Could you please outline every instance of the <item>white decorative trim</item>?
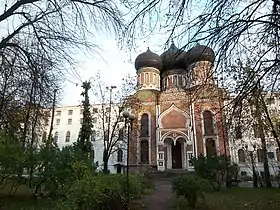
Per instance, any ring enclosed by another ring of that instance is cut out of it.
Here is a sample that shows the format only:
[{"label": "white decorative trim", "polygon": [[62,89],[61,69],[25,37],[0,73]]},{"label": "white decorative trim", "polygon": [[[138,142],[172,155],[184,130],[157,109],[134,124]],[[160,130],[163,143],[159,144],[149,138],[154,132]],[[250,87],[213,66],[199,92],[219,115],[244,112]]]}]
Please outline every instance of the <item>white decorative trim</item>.
[{"label": "white decorative trim", "polygon": [[[191,144],[190,139],[187,134],[181,131],[175,130],[171,130],[169,131],[162,136],[161,141],[162,142],[164,143],[165,139],[168,138],[172,139],[174,143],[175,144],[177,140],[181,138],[184,139],[187,144]],[[176,136],[168,136],[171,134],[180,134]]]},{"label": "white decorative trim", "polygon": [[137,132],[138,133],[137,138],[137,147],[138,155],[137,162],[138,164],[141,160],[140,140],[141,126],[141,118],[143,114],[147,114],[148,115],[149,131],[149,137],[146,139],[148,139],[149,147],[149,164],[151,164],[152,152],[151,148],[152,130],[151,128],[152,126],[151,113],[147,111],[142,111],[138,113],[138,122],[140,122],[139,125],[140,125]]}]

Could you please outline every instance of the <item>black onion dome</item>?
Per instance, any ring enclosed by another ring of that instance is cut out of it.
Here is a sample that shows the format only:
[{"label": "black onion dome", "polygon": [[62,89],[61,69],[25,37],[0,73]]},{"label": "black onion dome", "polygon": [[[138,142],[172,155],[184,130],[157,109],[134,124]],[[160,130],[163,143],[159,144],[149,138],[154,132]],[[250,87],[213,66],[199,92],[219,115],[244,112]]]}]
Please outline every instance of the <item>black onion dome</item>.
[{"label": "black onion dome", "polygon": [[213,50],[209,47],[203,45],[197,44],[196,46],[192,48],[188,51],[187,62],[189,63],[193,63],[199,61],[209,61],[213,63],[215,59],[215,54]]},{"label": "black onion dome", "polygon": [[153,67],[159,70],[161,70],[162,66],[162,62],[160,56],[155,53],[151,52],[149,48],[148,48],[146,52],[139,54],[135,61],[135,66],[136,70],[138,70],[143,67]]},{"label": "black onion dome", "polygon": [[163,71],[170,70],[178,68],[181,69],[181,68],[184,69],[186,68],[186,62],[185,62],[187,54],[184,50],[178,49],[173,42],[172,43],[169,49],[160,56],[162,60],[163,67]]}]

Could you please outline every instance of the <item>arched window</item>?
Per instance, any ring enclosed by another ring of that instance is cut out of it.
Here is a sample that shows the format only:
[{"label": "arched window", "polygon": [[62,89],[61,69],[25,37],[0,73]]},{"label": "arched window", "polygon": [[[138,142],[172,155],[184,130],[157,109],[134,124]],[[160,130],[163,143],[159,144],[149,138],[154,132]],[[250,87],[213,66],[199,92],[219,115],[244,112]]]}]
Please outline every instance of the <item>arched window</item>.
[{"label": "arched window", "polygon": [[173,87],[177,87],[178,85],[178,79],[176,74],[174,77],[173,75]]},{"label": "arched window", "polygon": [[276,153],[277,161],[280,162],[280,152],[278,147],[276,150]]},{"label": "arched window", "polygon": [[239,163],[245,163],[245,153],[243,149],[239,149],[238,151],[238,155]]},{"label": "arched window", "polygon": [[70,131],[67,131],[66,135],[65,142],[70,142]]},{"label": "arched window", "polygon": [[140,160],[142,164],[149,164],[149,145],[147,140],[141,140],[140,147],[140,156],[141,154]]},{"label": "arched window", "polygon": [[117,154],[117,160],[118,162],[122,162],[123,160],[123,150],[122,149],[118,149]]},{"label": "arched window", "polygon": [[141,129],[140,136],[143,137],[148,137],[149,135],[149,118],[148,114],[143,114],[141,117]]},{"label": "arched window", "polygon": [[94,142],[96,139],[96,131],[94,130],[93,129],[91,137],[91,141]]},{"label": "arched window", "polygon": [[54,142],[56,142],[57,144],[58,140],[58,132],[55,132],[54,137]]},{"label": "arched window", "polygon": [[47,132],[44,132],[42,136],[42,140],[44,143],[47,139]]},{"label": "arched window", "polygon": [[149,82],[149,73],[145,73],[145,82]]},{"label": "arched window", "polygon": [[206,140],[206,153],[207,157],[216,156],[216,147],[215,140],[211,139],[213,138],[209,138],[207,139]]},{"label": "arched window", "polygon": [[213,135],[214,135],[214,129],[213,120],[213,116],[211,112],[207,110],[208,111],[204,111],[203,114],[204,129],[204,133],[206,136]]},{"label": "arched window", "polygon": [[264,153],[262,149],[257,149],[257,156],[258,162],[263,162],[264,160]]},{"label": "arched window", "polygon": [[119,131],[118,137],[119,141],[122,141],[124,137],[124,135],[123,137],[124,132],[123,128],[120,128]]}]

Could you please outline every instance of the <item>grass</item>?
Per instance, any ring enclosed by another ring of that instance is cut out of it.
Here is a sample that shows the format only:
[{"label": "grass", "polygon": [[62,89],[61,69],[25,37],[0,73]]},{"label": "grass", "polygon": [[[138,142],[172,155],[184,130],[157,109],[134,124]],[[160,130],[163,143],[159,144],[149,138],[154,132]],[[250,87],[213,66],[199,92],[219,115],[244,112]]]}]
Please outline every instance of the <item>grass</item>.
[{"label": "grass", "polygon": [[[269,189],[261,188],[257,189],[249,188],[233,188],[229,190],[225,189],[221,190],[223,191],[206,194],[205,199],[205,203],[202,204],[201,202],[198,204],[196,209],[203,210],[245,210],[261,210],[280,209],[280,189]],[[173,208],[179,210],[191,209],[187,207],[187,202],[183,197],[176,199],[175,198]]]},{"label": "grass", "polygon": [[5,184],[7,185],[2,186],[0,190],[0,209],[6,210],[48,210],[53,209],[52,201],[48,199],[36,199],[33,195],[34,190],[30,189],[24,185],[19,187],[14,196],[9,196],[9,192],[8,194],[10,188],[9,184]]}]

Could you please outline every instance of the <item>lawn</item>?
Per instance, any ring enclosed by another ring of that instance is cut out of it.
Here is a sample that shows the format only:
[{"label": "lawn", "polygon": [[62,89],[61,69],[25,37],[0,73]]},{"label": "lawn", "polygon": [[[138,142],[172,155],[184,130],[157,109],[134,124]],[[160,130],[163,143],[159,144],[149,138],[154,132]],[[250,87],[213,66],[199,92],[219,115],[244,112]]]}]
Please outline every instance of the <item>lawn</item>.
[{"label": "lawn", "polygon": [[[203,210],[240,210],[244,209],[249,210],[261,210],[280,209],[280,189],[276,188],[272,189],[258,188],[260,189],[246,188],[233,188],[229,190],[225,189],[221,190],[223,191],[210,193],[205,195],[205,200],[203,203],[201,200],[196,209]],[[174,209],[180,210],[191,209],[187,207],[187,203],[184,198],[174,199]]]},{"label": "lawn", "polygon": [[16,196],[8,196],[9,188],[6,186],[2,186],[0,190],[0,209],[6,210],[46,210],[53,209],[52,201],[47,199],[36,199],[33,195],[33,190],[29,189],[25,186],[20,186],[15,195]]}]

